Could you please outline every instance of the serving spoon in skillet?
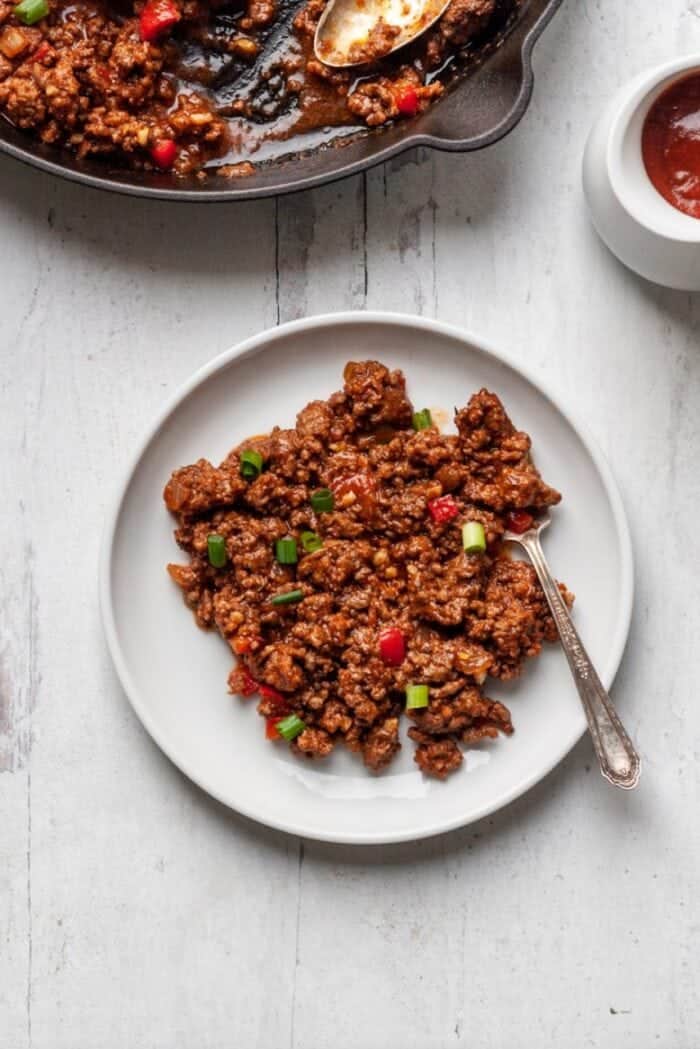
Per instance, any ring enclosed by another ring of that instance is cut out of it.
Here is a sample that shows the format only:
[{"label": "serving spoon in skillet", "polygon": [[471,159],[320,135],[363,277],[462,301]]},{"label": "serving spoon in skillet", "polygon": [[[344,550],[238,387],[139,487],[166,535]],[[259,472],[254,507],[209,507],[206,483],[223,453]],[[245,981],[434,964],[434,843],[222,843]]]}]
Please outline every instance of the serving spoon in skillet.
[{"label": "serving spoon in skillet", "polygon": [[567,606],[547,564],[540,541],[540,533],[551,523],[549,515],[545,514],[533,523],[532,527],[521,533],[506,531],[503,540],[518,543],[524,549],[537,573],[560,637],[586,716],[595,751],[602,775],[613,785],[629,791],[638,785],[640,774],[640,758],[606,692],[573,624]]},{"label": "serving spoon in skillet", "polygon": [[430,28],[441,16],[449,4],[447,0],[330,0],[319,21],[314,38],[314,51],[319,61],[332,68],[343,69],[365,64],[387,55],[405,46]]}]

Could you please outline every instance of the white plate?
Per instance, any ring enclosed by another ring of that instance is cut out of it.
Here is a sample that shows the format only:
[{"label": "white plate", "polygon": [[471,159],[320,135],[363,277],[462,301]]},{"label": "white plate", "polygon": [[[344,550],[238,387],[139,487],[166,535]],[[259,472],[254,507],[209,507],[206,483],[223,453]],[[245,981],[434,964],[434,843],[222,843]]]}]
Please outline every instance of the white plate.
[{"label": "white plate", "polygon": [[535,459],[546,481],[564,493],[544,542],[554,570],[576,594],[575,619],[606,686],[612,684],[629,630],[633,588],[631,547],[623,508],[613,478],[599,451],[558,403],[501,354],[470,335],[431,321],[392,314],[332,314],[286,325],[243,342],[205,366],[182,388],[158,419],[134,459],[107,522],[101,561],[101,605],[107,639],[119,677],[138,716],[159,746],[184,773],[221,802],[262,823],[314,839],[350,843],[385,843],[421,838],[467,824],[505,805],[537,782],[563,758],[583,733],[586,723],[561,650],[551,645],[514,684],[489,688],[489,694],[504,698],[512,711],[515,735],[467,752],[463,767],[444,783],[424,778],[414,765],[410,740],[387,773],[372,777],[354,755],[337,751],[325,765],[298,761],[283,746],[267,743],[254,704],[228,695],[225,682],[233,659],[218,635],[199,631],[164,566],[179,555],[172,536],[174,523],[163,504],[161,492],[172,470],[203,456],[217,462],[245,436],[294,423],[296,412],[311,399],[324,398],[342,385],[343,366],[350,359],[375,358],[404,370],[416,405],[450,410],[484,385],[499,393],[516,424],[532,435]]}]

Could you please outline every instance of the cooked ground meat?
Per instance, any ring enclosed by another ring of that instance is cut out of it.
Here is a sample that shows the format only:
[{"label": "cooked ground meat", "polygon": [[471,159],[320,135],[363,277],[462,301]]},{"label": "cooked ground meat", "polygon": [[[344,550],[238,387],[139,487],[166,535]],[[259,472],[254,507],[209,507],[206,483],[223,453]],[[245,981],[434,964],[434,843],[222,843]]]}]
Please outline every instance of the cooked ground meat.
[{"label": "cooked ground meat", "polygon": [[113,165],[206,178],[208,170],[228,179],[252,175],[261,143],[291,139],[311,131],[330,135],[331,129],[374,127],[422,113],[443,93],[451,62],[458,52],[501,31],[523,0],[454,0],[437,24],[411,48],[389,55],[397,29],[380,21],[355,57],[367,63],[361,72],[332,70],[314,58],[312,37],[327,0],[239,0],[49,0],[49,14],[34,26],[24,26],[15,13],[15,4],[0,0],[0,116],[44,142],[70,149],[79,159],[97,157]]},{"label": "cooked ground meat", "polygon": [[[347,364],[344,389],[299,411],[295,429],[278,429],[239,444],[217,468],[204,459],[174,471],[163,492],[166,505],[179,520],[175,536],[189,563],[167,566],[201,627],[217,629],[239,660],[229,676],[230,691],[243,697],[259,694],[259,713],[269,720],[270,736],[280,718],[298,717],[292,752],[308,758],[325,758],[338,742],[361,754],[368,769],[381,772],[400,749],[399,729],[409,684],[428,685],[428,706],[408,711],[417,764],[427,774],[443,778],[463,761],[458,742],[470,744],[514,731],[508,709],[484,694],[486,678],[512,679],[557,633],[532,566],[509,558],[501,543],[509,513],[524,509],[533,514],[560,501],[559,493],[544,483],[530,458],[530,438],[513,426],[496,394],[481,389],[456,416],[457,435],[442,435],[433,423],[416,432],[403,374],[372,361]],[[460,529],[468,521],[482,523],[488,547],[483,554],[465,554]],[[225,548],[225,564],[210,555],[211,537]],[[333,508],[318,506],[318,491],[331,492]]]},{"label": "cooked ground meat", "polygon": [[[401,27],[388,24],[380,17],[370,31],[365,41],[356,43],[349,49],[348,56],[350,61],[356,63],[370,63],[378,60],[390,52],[401,32]],[[328,55],[323,56],[327,61]]]}]

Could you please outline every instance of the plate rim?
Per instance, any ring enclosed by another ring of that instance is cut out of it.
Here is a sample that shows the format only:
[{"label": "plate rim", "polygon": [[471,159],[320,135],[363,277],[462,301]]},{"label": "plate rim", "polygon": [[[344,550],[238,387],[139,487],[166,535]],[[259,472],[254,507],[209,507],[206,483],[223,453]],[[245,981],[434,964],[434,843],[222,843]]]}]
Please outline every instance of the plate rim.
[{"label": "plate rim", "polygon": [[151,444],[180,405],[212,375],[266,345],[292,335],[326,327],[353,325],[375,325],[410,328],[455,340],[507,366],[533,386],[567,422],[581,442],[602,483],[611,509],[621,556],[620,613],[611,644],[611,654],[602,677],[605,687],[609,689],[618,671],[630,632],[634,593],[633,553],[629,525],[618,485],[605,456],[586,426],[530,368],[468,329],[426,317],[389,311],[349,311],[316,314],[266,329],[231,346],[201,366],[169,396],[127,460],[107,509],[100,547],[98,573],[99,603],[103,630],[117,678],[136,716],[159,749],[189,780],[226,807],[255,822],[306,839],[346,845],[379,845],[422,840],[470,825],[509,805],[549,775],[571,751],[587,729],[582,711],[579,726],[556,749],[554,757],[535,772],[525,776],[466,817],[455,816],[445,820],[438,819],[420,829],[372,832],[321,832],[299,820],[279,820],[259,816],[246,804],[234,804],[203,776],[191,773],[177,746],[165,741],[132,677],[121,648],[112,599],[111,568],[116,533],[122,508],[135,475]]}]

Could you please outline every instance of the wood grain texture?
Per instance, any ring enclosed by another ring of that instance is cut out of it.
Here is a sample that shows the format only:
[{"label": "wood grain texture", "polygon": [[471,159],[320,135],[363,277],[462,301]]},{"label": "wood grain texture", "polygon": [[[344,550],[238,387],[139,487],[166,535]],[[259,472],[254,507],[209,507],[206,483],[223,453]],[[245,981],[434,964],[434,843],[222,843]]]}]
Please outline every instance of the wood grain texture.
[{"label": "wood grain texture", "polygon": [[[700,1017],[697,943],[700,930],[700,707],[696,701],[700,618],[693,586],[700,564],[700,540],[693,523],[700,496],[700,299],[642,284],[606,252],[587,223],[580,190],[580,160],[586,133],[598,108],[620,82],[650,64],[700,47],[697,3],[626,4],[568,0],[537,48],[535,99],[522,124],[505,142],[469,158],[419,152],[354,179],[296,197],[241,206],[174,207],[109,197],[47,178],[4,159],[0,162],[1,442],[0,696],[0,1049],[496,1049],[568,1044],[594,1049],[696,1048]],[[638,795],[617,796],[592,771],[588,741],[530,795],[478,826],[418,845],[353,849],[305,843],[256,827],[201,795],[164,760],[132,715],[111,669],[98,624],[95,566],[104,508],[136,442],[164,398],[193,370],[228,345],[279,321],[327,310],[365,307],[424,313],[471,328],[521,359],[585,416],[616,471],[630,515],[637,558],[637,596],[632,633],[614,695],[644,756],[645,775]]]}]

